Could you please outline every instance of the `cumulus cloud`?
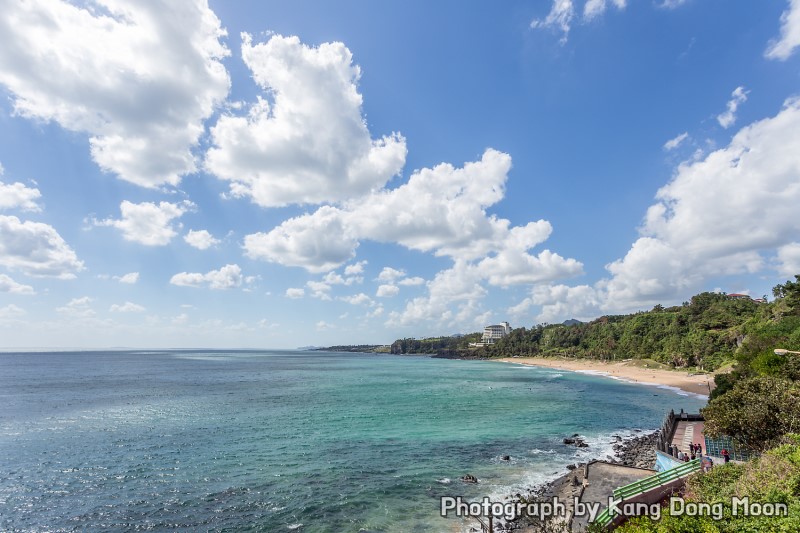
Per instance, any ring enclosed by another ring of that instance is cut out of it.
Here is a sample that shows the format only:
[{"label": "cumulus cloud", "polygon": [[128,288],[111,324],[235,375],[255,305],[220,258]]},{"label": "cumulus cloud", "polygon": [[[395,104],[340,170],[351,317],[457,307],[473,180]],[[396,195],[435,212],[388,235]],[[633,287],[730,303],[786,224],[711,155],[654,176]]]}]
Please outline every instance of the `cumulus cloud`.
[{"label": "cumulus cloud", "polygon": [[397,283],[403,286],[415,286],[422,285],[426,282],[423,278],[419,277],[410,277],[399,280]]},{"label": "cumulus cloud", "polygon": [[206,287],[217,290],[237,288],[241,286],[244,279],[241,272],[241,268],[235,264],[227,264],[219,269],[210,271],[204,274],[183,272],[173,275],[169,282],[173,285],[191,287]]},{"label": "cumulus cloud", "polygon": [[250,35],[243,33],[242,58],[266,96],[251,106],[246,116],[222,115],[211,131],[213,146],[206,152],[206,169],[218,177],[231,182],[231,193],[236,197],[248,196],[258,205],[271,207],[291,204],[318,203],[343,200],[381,187],[393,176],[399,173],[405,163],[406,147],[404,138],[396,133],[372,140],[361,111],[362,99],[357,87],[361,69],[352,63],[352,55],[345,45],[337,42],[311,47],[302,44],[297,37],[271,36],[267,42],[254,44]]},{"label": "cumulus cloud", "polygon": [[627,2],[626,0],[588,0],[584,6],[584,11],[583,15],[585,20],[592,20],[603,14],[607,9],[609,2],[619,9],[625,9]]},{"label": "cumulus cloud", "polygon": [[348,303],[352,305],[365,305],[372,304],[372,299],[367,295],[363,293],[359,293],[354,295],[340,297],[339,299]]},{"label": "cumulus cloud", "polygon": [[9,319],[18,318],[25,315],[26,311],[18,306],[13,304],[6,305],[7,306],[0,308],[0,319]]},{"label": "cumulus cloud", "polygon": [[131,272],[118,277],[116,276],[113,278],[123,284],[134,284],[138,282],[139,276],[139,272]]},{"label": "cumulus cloud", "polygon": [[681,145],[689,136],[688,132],[684,132],[667,141],[663,146],[664,150],[671,151],[675,149]]},{"label": "cumulus cloud", "polygon": [[526,250],[544,241],[551,232],[550,224],[542,220],[511,229],[509,221],[486,213],[486,209],[502,199],[511,160],[507,154],[488,149],[479,161],[467,163],[461,169],[445,163],[415,172],[405,184],[391,190],[381,190],[347,202],[344,207],[324,206],[313,213],[289,219],[269,232],[246,235],[244,247],[248,256],[290,266],[300,266],[312,272],[325,272],[336,268],[351,258],[361,239],[400,244],[411,249],[459,259],[482,258],[493,252],[504,252],[506,256],[524,254]]},{"label": "cumulus cloud", "polygon": [[114,227],[123,232],[123,239],[149,246],[162,246],[168,244],[181,226],[172,222],[194,207],[192,203],[188,201],[177,203],[162,202],[158,204],[147,202],[136,204],[126,200],[120,203],[121,219],[93,220],[94,226],[107,226]]},{"label": "cumulus cloud", "polygon": [[36,202],[41,196],[39,189],[26,187],[24,184],[17,182],[10,184],[5,184],[0,181],[0,210],[11,209],[18,209],[25,211],[37,212],[41,210],[40,206]]},{"label": "cumulus cloud", "polygon": [[15,113],[25,117],[56,122],[66,129],[88,133],[92,158],[103,170],[117,174],[122,179],[150,189],[164,184],[178,185],[181,175],[196,171],[195,159],[191,151],[204,131],[203,122],[227,96],[230,81],[221,59],[229,54],[219,39],[226,34],[205,0],[174,2],[165,0],[135,3],[118,0],[96,0],[99,10],[59,0],[32,0],[6,4],[0,23],[4,43],[0,50],[0,83],[11,92]]},{"label": "cumulus cloud", "polygon": [[[506,154],[488,148],[479,161],[467,163],[460,169],[446,163],[415,172],[406,183],[391,190],[380,190],[344,203],[341,207],[324,206],[312,213],[289,219],[271,231],[246,236],[244,246],[248,256],[290,266],[300,266],[311,272],[329,272],[352,258],[361,239],[400,244],[410,249],[451,257],[459,267],[445,274],[440,272],[439,281],[428,284],[429,295],[410,302],[402,312],[391,317],[394,322],[406,324],[418,320],[441,319],[446,290],[436,287],[457,285],[455,278],[466,275],[465,285],[480,287],[476,294],[484,293],[483,283],[506,286],[556,280],[582,274],[582,263],[547,250],[534,254],[529,251],[547,239],[553,229],[548,221],[540,220],[512,228],[510,221],[486,213],[488,208],[502,199],[512,159]],[[377,278],[385,283],[378,296],[388,297],[397,294],[400,285],[418,285],[425,282],[420,277],[404,281],[405,272],[387,266]],[[455,324],[456,318],[472,325],[473,317],[468,314],[480,307],[478,300],[469,298],[456,314],[445,315],[445,324]],[[309,289],[319,298],[329,298],[330,285],[341,276],[331,273]]]},{"label": "cumulus cloud", "polygon": [[780,274],[790,278],[797,274],[800,274],[800,243],[796,242],[792,242],[778,248],[777,253],[778,267],[778,271]]},{"label": "cumulus cloud", "polygon": [[0,292],[29,295],[36,294],[32,286],[20,284],[7,275],[3,274],[0,274]]},{"label": "cumulus cloud", "polygon": [[325,331],[331,329],[335,329],[335,325],[328,323],[324,321],[318,321],[316,324],[316,329],[319,331]]},{"label": "cumulus cloud", "polygon": [[292,299],[296,299],[303,298],[305,294],[305,290],[302,288],[287,288],[286,293],[285,291],[285,296]]},{"label": "cumulus cloud", "polygon": [[191,246],[201,250],[205,250],[220,243],[220,241],[206,230],[191,230],[184,236],[184,240]]},{"label": "cumulus cloud", "polygon": [[360,261],[350,265],[346,266],[344,271],[345,275],[349,276],[353,276],[358,274],[362,274],[364,271],[364,266],[368,263],[365,259],[364,261]]},{"label": "cumulus cloud", "polygon": [[84,297],[75,298],[71,300],[64,306],[56,308],[56,311],[61,314],[73,318],[88,318],[92,317],[96,314],[95,311],[91,309],[90,305],[93,299],[85,295]]},{"label": "cumulus cloud", "polygon": [[785,60],[789,58],[793,52],[800,44],[800,0],[790,0],[788,9],[782,13],[781,20],[780,38],[772,41],[765,52],[765,56],[770,59]]},{"label": "cumulus cloud", "polygon": [[574,17],[575,10],[573,5],[572,0],[554,0],[550,11],[544,19],[535,19],[530,23],[531,28],[549,28],[558,30],[562,32],[562,36],[560,40],[561,44],[565,44],[567,41],[571,23]]},{"label": "cumulus cloud", "polygon": [[443,326],[477,325],[482,300],[489,293],[481,283],[481,275],[474,266],[458,260],[451,268],[440,271],[427,285],[429,293],[409,301],[403,311],[390,313],[389,323],[393,325],[409,325],[427,322]]},{"label": "cumulus cloud", "polygon": [[403,278],[406,274],[404,270],[399,269],[395,269],[391,267],[384,267],[380,273],[377,278],[380,281],[388,282],[392,282],[399,278]]},{"label": "cumulus cloud", "polygon": [[381,284],[378,288],[376,292],[376,297],[393,297],[399,293],[399,287],[389,284]]},{"label": "cumulus cloud", "polygon": [[331,287],[330,285],[324,282],[310,280],[305,284],[309,288],[311,296],[318,299],[329,301],[332,299],[330,295]]},{"label": "cumulus cloud", "polygon": [[757,121],[741,129],[726,147],[717,150],[698,160],[691,160],[679,166],[673,179],[658,191],[655,203],[648,209],[638,238],[624,257],[606,265],[611,276],[591,286],[570,287],[554,286],[533,295],[533,302],[544,307],[540,319],[546,321],[603,312],[626,312],[685,297],[700,289],[708,279],[721,276],[754,273],[764,268],[767,256],[775,256],[778,270],[785,275],[794,275],[798,266],[800,222],[795,207],[800,204],[800,138],[800,99],[790,99],[776,116]]},{"label": "cumulus cloud", "polygon": [[744,103],[747,99],[747,95],[750,91],[746,91],[743,86],[739,86],[731,93],[731,99],[727,104],[726,110],[717,116],[717,121],[722,127],[726,129],[733,125],[736,119],[736,113],[740,104]]},{"label": "cumulus cloud", "polygon": [[112,312],[129,313],[134,312],[143,312],[146,310],[143,306],[130,302],[126,302],[123,304],[111,304],[109,311]]},{"label": "cumulus cloud", "polygon": [[269,232],[252,234],[245,237],[244,248],[247,256],[254,259],[261,259],[288,266],[302,267],[311,272],[327,272],[346,262],[354,255],[358,242],[352,237],[340,210],[330,206],[324,206],[313,213],[291,218]]},{"label": "cumulus cloud", "polygon": [[688,0],[664,0],[659,6],[660,8],[671,9],[675,9],[679,7],[688,2]]},{"label": "cumulus cloud", "polygon": [[78,259],[75,253],[52,226],[42,223],[27,221],[23,222],[15,216],[6,216],[0,215],[0,265],[23,273],[30,276],[47,277],[55,277],[61,279],[73,279],[76,273],[84,269],[83,262]]}]

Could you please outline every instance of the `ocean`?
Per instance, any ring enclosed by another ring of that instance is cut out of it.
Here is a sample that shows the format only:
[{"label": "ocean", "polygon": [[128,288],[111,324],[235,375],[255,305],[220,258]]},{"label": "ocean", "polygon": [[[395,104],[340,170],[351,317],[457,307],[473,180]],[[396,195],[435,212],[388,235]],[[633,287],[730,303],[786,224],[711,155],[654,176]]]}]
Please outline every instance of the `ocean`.
[{"label": "ocean", "polygon": [[[656,429],[668,409],[695,412],[706,403],[703,398],[662,387],[633,384],[600,376],[493,362],[433,359],[428,357],[293,351],[233,351],[179,350],[0,353],[0,531],[83,531],[456,532],[478,524],[438,514],[441,496],[497,499],[563,473],[567,464],[610,455],[613,436]],[[579,449],[561,443],[575,432],[585,437],[590,447]],[[478,485],[460,482],[465,473],[478,477]]]}]

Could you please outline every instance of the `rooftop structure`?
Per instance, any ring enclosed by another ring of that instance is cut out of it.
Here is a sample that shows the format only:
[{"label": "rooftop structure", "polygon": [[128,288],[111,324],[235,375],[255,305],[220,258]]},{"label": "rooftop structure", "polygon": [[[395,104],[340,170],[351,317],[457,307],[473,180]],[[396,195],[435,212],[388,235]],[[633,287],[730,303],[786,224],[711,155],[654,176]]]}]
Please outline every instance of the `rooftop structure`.
[{"label": "rooftop structure", "polygon": [[507,335],[511,332],[511,328],[508,322],[501,322],[501,324],[485,326],[482,338],[482,343],[491,344]]}]

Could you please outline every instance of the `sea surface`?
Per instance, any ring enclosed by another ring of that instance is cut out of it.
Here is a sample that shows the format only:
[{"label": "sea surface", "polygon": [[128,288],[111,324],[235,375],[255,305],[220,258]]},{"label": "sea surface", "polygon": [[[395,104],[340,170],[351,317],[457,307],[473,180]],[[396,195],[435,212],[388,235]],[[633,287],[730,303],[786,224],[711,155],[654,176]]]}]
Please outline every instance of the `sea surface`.
[{"label": "sea surface", "polygon": [[[128,351],[0,353],[0,531],[88,531],[455,532],[477,524],[438,515],[440,496],[460,496],[473,500],[486,495],[497,498],[564,473],[567,464],[609,454],[613,435],[656,429],[669,408],[696,412],[706,400],[665,388],[628,383],[599,376],[493,362],[431,359],[427,357],[292,351],[191,351]],[[580,450],[563,444],[563,437],[581,433],[591,446]],[[463,484],[458,478],[469,473],[480,479],[477,485]]]}]

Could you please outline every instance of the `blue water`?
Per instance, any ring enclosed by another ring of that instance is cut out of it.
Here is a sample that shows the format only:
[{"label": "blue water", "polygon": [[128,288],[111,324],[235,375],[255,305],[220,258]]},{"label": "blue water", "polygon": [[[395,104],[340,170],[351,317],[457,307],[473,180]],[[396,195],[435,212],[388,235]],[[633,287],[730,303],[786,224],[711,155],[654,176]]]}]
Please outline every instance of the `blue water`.
[{"label": "blue water", "polygon": [[[126,530],[215,531],[370,531],[399,532],[458,531],[469,525],[457,518],[437,516],[440,496],[501,496],[564,472],[565,464],[609,454],[611,435],[657,428],[667,409],[695,411],[706,402],[700,398],[650,386],[630,384],[598,376],[490,362],[443,360],[421,357],[282,351],[130,351],[118,352],[0,353],[0,531]],[[591,446],[585,450],[564,446],[560,440],[574,433],[584,434]],[[469,472],[479,478],[479,485],[465,485],[457,479]]]}]

